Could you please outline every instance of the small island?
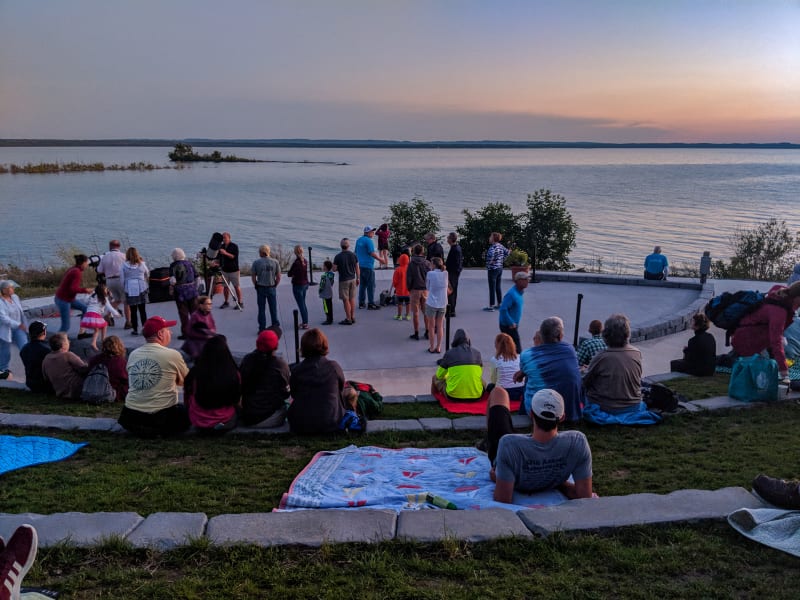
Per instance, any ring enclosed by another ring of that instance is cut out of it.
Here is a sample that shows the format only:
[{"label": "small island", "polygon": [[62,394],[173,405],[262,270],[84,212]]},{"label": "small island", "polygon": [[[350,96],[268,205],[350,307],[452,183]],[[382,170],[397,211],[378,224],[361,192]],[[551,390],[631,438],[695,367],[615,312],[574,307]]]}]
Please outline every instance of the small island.
[{"label": "small island", "polygon": [[174,162],[212,162],[216,163],[227,162],[260,163],[310,164],[346,165],[348,163],[340,163],[329,161],[313,161],[263,160],[244,158],[233,155],[229,155],[223,156],[220,151],[216,150],[208,154],[199,154],[194,151],[191,145],[184,143],[177,143],[174,147],[173,151],[168,154],[169,159]]},{"label": "small island", "polygon": [[166,169],[182,169],[185,165],[157,165],[139,161],[125,165],[115,164],[106,164],[101,162],[87,163],[70,162],[66,163],[54,162],[29,163],[22,165],[12,164],[8,165],[0,164],[0,174],[42,174],[65,173],[116,171],[148,171]]}]

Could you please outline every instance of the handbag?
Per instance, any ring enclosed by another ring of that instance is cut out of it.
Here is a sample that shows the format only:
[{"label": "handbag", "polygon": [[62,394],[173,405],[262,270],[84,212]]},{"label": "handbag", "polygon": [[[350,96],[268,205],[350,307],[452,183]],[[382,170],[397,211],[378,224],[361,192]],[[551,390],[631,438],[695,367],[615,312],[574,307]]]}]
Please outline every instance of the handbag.
[{"label": "handbag", "polygon": [[747,402],[753,402],[776,401],[778,397],[778,368],[776,360],[756,355],[749,357],[741,357],[734,363],[728,389],[728,395],[732,398]]}]

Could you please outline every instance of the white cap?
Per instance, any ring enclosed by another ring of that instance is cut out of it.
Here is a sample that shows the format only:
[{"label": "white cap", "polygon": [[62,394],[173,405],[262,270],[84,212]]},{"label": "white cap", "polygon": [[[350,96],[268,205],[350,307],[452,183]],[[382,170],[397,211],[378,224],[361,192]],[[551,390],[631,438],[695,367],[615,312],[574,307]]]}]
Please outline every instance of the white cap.
[{"label": "white cap", "polygon": [[541,419],[552,421],[560,421],[564,414],[564,404],[563,397],[557,392],[551,389],[543,389],[536,392],[533,396],[531,404],[532,412]]}]

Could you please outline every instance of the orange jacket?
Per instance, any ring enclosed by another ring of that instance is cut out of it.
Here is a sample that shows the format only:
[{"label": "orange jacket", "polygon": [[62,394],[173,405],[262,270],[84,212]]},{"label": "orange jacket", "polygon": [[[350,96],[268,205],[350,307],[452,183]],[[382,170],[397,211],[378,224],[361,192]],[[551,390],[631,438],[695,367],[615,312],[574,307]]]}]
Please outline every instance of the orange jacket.
[{"label": "orange jacket", "polygon": [[406,280],[406,274],[409,261],[409,257],[405,254],[401,254],[398,260],[398,265],[395,269],[393,275],[392,284],[395,289],[395,294],[399,296],[409,296],[409,293]]}]

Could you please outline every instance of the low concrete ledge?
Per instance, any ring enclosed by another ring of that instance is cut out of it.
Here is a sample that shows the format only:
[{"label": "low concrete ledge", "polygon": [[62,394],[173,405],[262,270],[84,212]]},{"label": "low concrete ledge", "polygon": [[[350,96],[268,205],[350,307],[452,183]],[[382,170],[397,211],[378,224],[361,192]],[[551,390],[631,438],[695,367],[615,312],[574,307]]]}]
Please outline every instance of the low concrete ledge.
[{"label": "low concrete ledge", "polygon": [[308,510],[293,512],[265,513],[252,513],[233,515],[221,515],[208,520],[207,535],[211,543],[220,545],[251,544],[262,546],[298,545],[318,547],[326,543],[345,543],[350,542],[375,543],[394,539],[398,515],[392,510],[332,510]]},{"label": "low concrete ledge", "polygon": [[680,490],[664,495],[647,493],[570,501],[561,505],[533,510],[523,510],[518,513],[519,517],[533,533],[545,536],[562,531],[602,530],[635,525],[647,525],[691,521],[724,519],[730,512],[742,508],[761,508],[765,505],[757,498],[742,487],[729,487],[716,490]]},{"label": "low concrete ledge", "polygon": [[452,510],[426,510],[401,512],[398,518],[397,531],[397,538],[406,541],[429,542],[438,542],[448,539],[455,539],[460,541],[481,542],[504,537],[517,537],[532,538],[531,532],[513,511],[499,508],[476,511]]},{"label": "low concrete ledge", "polygon": [[482,430],[486,428],[486,416],[467,416],[453,419],[453,428],[458,431],[467,430]]},{"label": "low concrete ledge", "polygon": [[67,512],[47,515],[28,513],[12,515],[0,514],[0,535],[7,539],[18,526],[27,523],[34,525],[37,531],[40,547],[48,547],[63,543],[74,546],[84,547],[98,545],[112,538],[125,538],[144,521],[143,517],[134,512],[107,512],[91,513]]},{"label": "low concrete ledge", "polygon": [[444,417],[437,417],[435,418],[421,418],[419,421],[425,431],[451,431],[453,428],[453,424],[451,419]]},{"label": "low concrete ledge", "polygon": [[135,547],[141,548],[146,547],[163,551],[187,544],[193,539],[201,538],[204,534],[208,519],[204,513],[192,513],[160,512],[149,515],[128,537],[127,541]]},{"label": "low concrete ledge", "polygon": [[417,419],[408,419],[404,420],[377,420],[369,421],[367,427],[367,434],[371,433],[389,431],[423,431],[423,425]]},{"label": "low concrete ledge", "polygon": [[382,401],[386,404],[395,404],[414,403],[418,401],[416,396],[410,395],[393,395],[391,396],[384,396]]}]

